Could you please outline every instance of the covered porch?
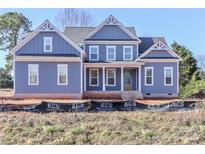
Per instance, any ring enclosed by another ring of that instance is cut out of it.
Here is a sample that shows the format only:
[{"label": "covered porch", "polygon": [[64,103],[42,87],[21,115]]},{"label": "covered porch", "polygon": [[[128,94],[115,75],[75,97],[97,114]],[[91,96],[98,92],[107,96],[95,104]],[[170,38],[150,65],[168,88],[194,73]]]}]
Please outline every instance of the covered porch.
[{"label": "covered porch", "polygon": [[141,95],[141,66],[144,64],[141,62],[105,62],[103,63],[84,63],[84,94],[95,95],[96,97],[103,96],[105,97],[103,98],[109,98],[112,96],[115,98],[121,97],[132,94],[133,95]]}]

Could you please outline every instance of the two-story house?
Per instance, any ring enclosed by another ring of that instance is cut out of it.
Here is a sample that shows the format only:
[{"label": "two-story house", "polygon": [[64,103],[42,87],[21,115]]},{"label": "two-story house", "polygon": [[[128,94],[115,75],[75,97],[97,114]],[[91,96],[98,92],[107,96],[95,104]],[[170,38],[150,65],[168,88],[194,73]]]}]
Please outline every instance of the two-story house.
[{"label": "two-story house", "polygon": [[181,59],[168,45],[163,37],[138,37],[134,27],[126,27],[111,15],[97,27],[67,27],[63,33],[58,30],[54,25],[47,20],[41,24],[38,28],[22,40],[12,50],[14,57],[14,95],[17,97],[67,98],[98,97],[96,98],[120,97],[125,93],[129,93],[136,94],[136,97],[177,97],[179,90],[179,63]]}]

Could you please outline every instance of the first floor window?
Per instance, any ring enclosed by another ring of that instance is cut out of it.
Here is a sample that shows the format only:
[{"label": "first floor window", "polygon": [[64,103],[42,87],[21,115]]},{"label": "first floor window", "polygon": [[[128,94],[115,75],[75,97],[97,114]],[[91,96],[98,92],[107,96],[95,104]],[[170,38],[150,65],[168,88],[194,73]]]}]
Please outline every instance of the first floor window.
[{"label": "first floor window", "polygon": [[97,46],[89,46],[89,60],[94,60],[95,61],[99,59],[99,47]]},{"label": "first floor window", "polygon": [[165,67],[164,70],[164,79],[165,85],[172,85],[173,83],[173,68],[171,67]]},{"label": "first floor window", "polygon": [[150,86],[154,85],[153,84],[153,67],[145,67],[145,85]]},{"label": "first floor window", "polygon": [[58,85],[67,85],[68,71],[67,64],[58,64]]},{"label": "first floor window", "polygon": [[90,69],[90,76],[89,74],[90,78],[90,86],[98,86],[99,84],[99,70],[97,69]]},{"label": "first floor window", "polygon": [[31,85],[38,85],[38,81],[39,71],[39,65],[37,64],[29,64],[28,67],[28,84]]},{"label": "first floor window", "polygon": [[114,69],[107,69],[106,76],[107,74],[106,79],[107,86],[114,86],[116,81],[116,70]]}]

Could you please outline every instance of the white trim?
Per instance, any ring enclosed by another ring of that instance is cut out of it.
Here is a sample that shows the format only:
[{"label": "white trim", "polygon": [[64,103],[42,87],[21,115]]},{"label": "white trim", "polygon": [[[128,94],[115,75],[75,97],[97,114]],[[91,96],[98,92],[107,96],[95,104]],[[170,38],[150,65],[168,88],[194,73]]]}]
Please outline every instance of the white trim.
[{"label": "white trim", "polygon": [[[164,67],[164,86],[173,86],[173,67]],[[171,84],[167,84],[166,81],[166,71],[167,69],[171,69]]]},{"label": "white trim", "polygon": [[[106,69],[106,86],[116,86],[116,69],[114,68],[110,68]],[[108,75],[108,71],[114,71],[114,84],[108,84],[108,77],[109,79]]]},{"label": "white trim", "polygon": [[[44,45],[44,52],[52,52],[52,37],[43,37],[44,43],[43,41]],[[46,49],[46,45],[49,45],[50,46],[50,50],[48,50]],[[46,44],[46,42],[48,39],[50,44]]]},{"label": "white trim", "polygon": [[177,59],[141,59],[136,61],[140,62],[138,61],[145,62],[178,62],[181,60]]},{"label": "white trim", "polygon": [[82,95],[83,91],[83,54],[81,52],[80,57],[81,57],[80,66],[80,71],[81,69],[80,73],[81,87],[81,91],[80,91]]},{"label": "white trim", "polygon": [[[45,31],[53,31],[60,35],[63,39],[73,46],[75,49],[81,53],[83,53],[84,57],[86,55],[85,52],[86,51],[84,51],[77,45],[72,41],[63,33],[56,28],[49,20],[45,20],[42,24],[35,29],[34,32],[32,32],[24,39],[15,46],[10,52],[13,54],[17,51],[27,43],[38,34],[40,33],[38,32]],[[40,30],[41,28],[45,23],[49,23],[49,25],[55,30]]]},{"label": "white trim", "polygon": [[[99,46],[94,45],[90,45],[92,46],[89,46],[89,60],[92,61],[98,61],[99,59]],[[96,59],[92,59],[91,56],[91,50],[92,52],[91,48],[96,48],[97,49],[96,53],[97,51],[96,55],[97,53],[97,58]]]},{"label": "white trim", "polygon": [[[127,60],[132,61],[133,59],[133,46],[123,46],[123,60]],[[125,59],[125,50],[126,48],[130,48],[131,50],[131,58],[129,59]]]},{"label": "white trim", "polygon": [[87,72],[85,64],[84,66],[84,77],[83,75],[84,79],[84,91],[86,91],[87,87],[86,88],[87,84],[86,86],[87,79],[86,78]]},{"label": "white trim", "polygon": [[[39,85],[39,64],[28,64],[28,85],[31,86],[35,85]],[[37,83],[31,83],[30,78],[30,72],[32,67],[36,66],[35,67],[37,68],[35,68],[37,72],[36,77],[37,75]]]},{"label": "white trim", "polygon": [[13,64],[12,62],[13,66],[12,64],[13,70],[13,85],[14,89],[13,87],[13,92],[15,95],[16,85],[16,80],[15,82],[16,78],[15,80],[16,75],[15,68],[15,62],[16,64],[15,59],[15,55],[13,55]]},{"label": "white trim", "polygon": [[105,67],[103,65],[103,69],[102,67],[103,71],[102,75],[104,76],[102,78],[103,82],[103,86],[102,84],[103,87],[103,91],[105,91]]},{"label": "white trim", "polygon": [[23,61],[27,62],[28,60],[28,62],[32,61],[39,62],[51,62],[49,61],[54,62],[59,62],[57,61],[64,62],[80,62],[81,58],[79,57],[59,57],[55,56],[57,57],[53,56],[15,56],[15,59],[13,60],[18,61]]},{"label": "white trim", "polygon": [[[93,69],[89,69],[89,86],[99,86],[99,69],[95,69],[97,68]],[[91,71],[97,71],[97,84],[95,85],[91,84],[91,77],[92,79],[91,75]]]},{"label": "white trim", "polygon": [[136,57],[140,56],[139,55],[139,45],[138,43],[136,49],[137,47],[137,51],[135,52],[137,52],[137,56]]},{"label": "white trim", "polygon": [[[57,85],[68,85],[68,65],[66,64],[57,64]],[[66,69],[65,68],[66,73],[65,71],[66,77],[66,83],[60,83],[59,77],[60,77],[59,71],[60,73],[60,67],[65,67]]]},{"label": "white trim", "polygon": [[[82,41],[92,36],[100,30],[104,25],[115,25],[119,26],[122,30],[128,34],[131,38],[136,39],[139,41],[137,42],[141,42],[141,39],[140,41],[138,37],[133,34],[121,23],[114,17],[111,15],[98,26],[96,28],[83,38],[82,37]],[[111,24],[108,22],[111,18],[116,22],[112,22]]]},{"label": "white trim", "polygon": [[121,68],[121,91],[124,91],[124,69],[122,65]]},{"label": "white trim", "polygon": [[179,92],[179,62],[177,62],[177,95]]},{"label": "white trim", "polygon": [[128,41],[122,40],[124,41],[110,41],[106,40],[102,41],[96,40],[90,41],[86,40],[85,39],[84,44],[108,44],[109,45],[114,44],[112,45],[120,44],[124,44],[122,45],[129,44],[127,45],[139,44],[139,42],[137,41]]},{"label": "white trim", "polygon": [[[145,72],[144,76],[145,78],[144,77],[145,85],[146,86],[153,86],[154,84],[154,68],[152,67],[145,67],[145,69],[144,74]],[[147,75],[147,73],[146,73],[148,69],[151,69],[152,75],[152,81],[151,79],[152,83],[151,84],[147,84],[147,79],[146,81]]]},{"label": "white trim", "polygon": [[124,62],[126,61],[119,62],[115,61],[116,62],[102,63],[84,63],[85,66],[90,67],[95,67],[93,68],[98,67],[103,67],[101,66],[110,67],[116,67],[120,68],[121,66],[126,67],[131,67],[135,68],[133,67],[138,67],[142,65],[144,65],[144,63],[138,62],[132,62],[134,61],[126,62],[128,61]]},{"label": "white trim", "polygon": [[[181,60],[183,59],[173,51],[171,51],[173,50],[169,48],[168,45],[167,45],[163,42],[160,40],[159,40],[156,42],[147,50],[136,59],[136,61],[142,58],[143,57],[144,57],[152,51],[155,50],[165,50],[169,52],[173,57],[177,57],[180,61]],[[158,43],[162,43],[164,47],[162,48],[156,48],[156,46]]]},{"label": "white trim", "polygon": [[139,89],[137,90],[141,91],[141,66],[137,68],[139,68],[138,71],[139,81],[138,85],[139,83]]},{"label": "white trim", "polygon": [[[116,59],[116,46],[106,46],[106,60],[109,61],[115,61]],[[114,53],[114,58],[112,59],[107,58],[109,57],[108,54],[108,50],[109,48],[113,48],[114,49],[113,53],[114,51],[113,55]]]}]

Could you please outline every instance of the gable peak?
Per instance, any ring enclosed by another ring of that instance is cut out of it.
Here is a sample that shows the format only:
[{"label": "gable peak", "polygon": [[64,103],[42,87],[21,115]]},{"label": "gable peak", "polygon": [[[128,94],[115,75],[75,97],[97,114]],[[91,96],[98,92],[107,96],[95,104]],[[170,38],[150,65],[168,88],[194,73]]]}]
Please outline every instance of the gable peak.
[{"label": "gable peak", "polygon": [[105,20],[105,24],[108,25],[119,25],[119,21],[112,15],[111,15]]},{"label": "gable peak", "polygon": [[37,29],[37,31],[57,31],[57,29],[47,18]]},{"label": "gable peak", "polygon": [[152,50],[169,50],[169,48],[165,43],[160,40],[159,40],[153,45]]}]

